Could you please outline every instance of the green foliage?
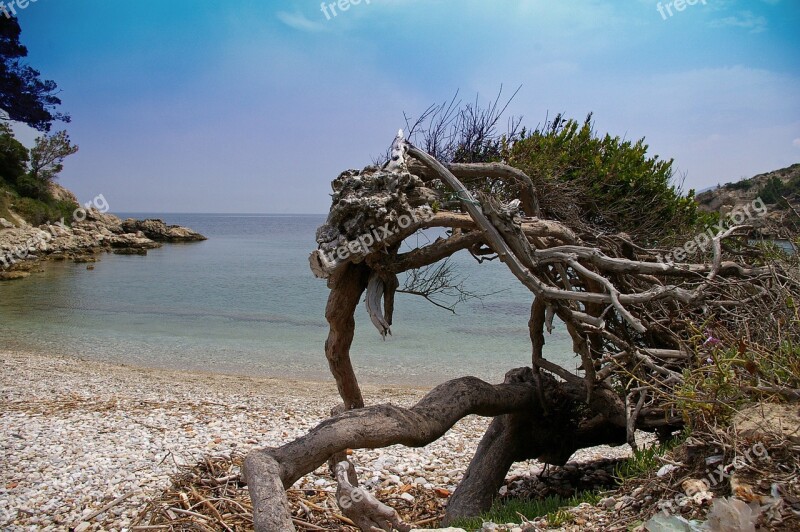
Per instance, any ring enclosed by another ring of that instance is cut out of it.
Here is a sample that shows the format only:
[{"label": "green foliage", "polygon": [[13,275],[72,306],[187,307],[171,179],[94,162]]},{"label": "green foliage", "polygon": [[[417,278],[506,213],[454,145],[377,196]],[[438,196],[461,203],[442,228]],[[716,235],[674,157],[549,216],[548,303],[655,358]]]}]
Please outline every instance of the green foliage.
[{"label": "green foliage", "polygon": [[77,152],[79,148],[71,143],[69,136],[66,131],[61,131],[53,135],[45,135],[36,139],[35,145],[30,151],[30,177],[45,184],[53,180],[63,168],[63,162],[65,158]]},{"label": "green foliage", "polygon": [[800,173],[791,179],[785,182],[776,176],[769,179],[760,189],[758,194],[766,204],[786,204],[784,198],[789,198],[795,195],[800,195]]},{"label": "green foliage", "polygon": [[3,189],[2,183],[0,185],[0,218],[4,218],[9,221],[13,220],[10,210],[10,202],[11,195]]},{"label": "green foliage", "polygon": [[550,496],[544,499],[527,500],[519,499],[497,500],[489,511],[476,518],[458,520],[450,526],[463,528],[467,530],[480,530],[484,522],[490,521],[498,524],[513,523],[521,523],[520,514],[529,520],[547,515],[548,523],[553,524],[554,520],[557,526],[570,520],[572,515],[562,509],[576,506],[584,502],[595,504],[602,498],[597,492],[582,492],[568,498],[557,496]]},{"label": "green foliage", "polygon": [[[714,332],[709,327],[698,333],[692,340],[696,345],[694,349],[698,356],[695,366],[684,371],[684,382],[675,391],[675,406],[681,411],[688,426],[725,423],[744,405],[771,396],[772,390],[800,388],[800,302],[786,293],[784,314],[771,316],[776,325],[776,340],[770,346],[764,346],[748,341],[736,334],[722,330]],[[766,391],[758,391],[759,386]]]},{"label": "green foliage", "polygon": [[759,191],[759,195],[766,204],[775,204],[781,201],[784,191],[784,186],[782,181],[777,177],[772,177],[767,182]]},{"label": "green foliage", "polygon": [[21,216],[29,223],[33,225],[40,225],[46,223],[55,223],[63,218],[65,224],[69,225],[75,208],[75,205],[68,201],[52,201],[47,202],[29,197],[22,197],[15,200],[13,207],[14,211]]},{"label": "green foliage", "polygon": [[639,242],[648,243],[672,234],[685,235],[689,229],[706,222],[704,215],[698,210],[693,189],[684,197],[673,181],[672,161],[659,160],[658,156],[648,157],[648,148],[643,139],[634,142],[617,137],[595,135],[590,114],[583,123],[559,116],[512,145],[506,154],[509,162],[527,173],[537,185],[547,187],[548,198],[542,206],[547,210],[549,204],[557,204],[561,197],[574,206],[569,213],[557,210],[547,213],[556,217],[579,216],[584,223],[612,232],[624,231],[636,237]]},{"label": "green foliage", "polygon": [[630,479],[637,478],[658,468],[663,464],[659,459],[686,439],[685,435],[674,439],[662,444],[656,444],[635,450],[631,457],[621,462],[615,468],[614,475],[619,485]]},{"label": "green foliage", "polygon": [[744,179],[734,183],[728,183],[723,187],[727,190],[731,190],[735,191],[746,190],[750,189],[753,185],[753,179]]},{"label": "green foliage", "polygon": [[31,224],[38,225],[49,221],[54,222],[64,218],[69,221],[76,206],[68,201],[55,201],[50,192],[50,183],[62,169],[64,158],[78,150],[77,146],[72,145],[67,132],[61,132],[36,139],[36,144],[30,152],[14,138],[12,131],[7,124],[0,124],[0,194],[3,199],[3,211],[9,217],[8,210],[13,203],[13,210]]},{"label": "green foliage", "polygon": [[54,110],[62,101],[56,96],[58,90],[55,81],[40,79],[40,73],[28,65],[23,59],[29,54],[27,48],[19,42],[21,31],[17,18],[6,13],[0,15],[0,108],[4,111],[7,119],[24,123],[40,131],[49,131],[52,122],[58,120],[69,123],[70,117]]},{"label": "green foliage", "polygon": [[42,181],[34,178],[28,174],[24,174],[17,179],[16,187],[15,188],[19,195],[25,198],[30,198],[47,202],[50,198],[47,182]]},{"label": "green foliage", "polygon": [[14,185],[20,177],[26,173],[29,156],[28,150],[15,138],[8,124],[4,123],[0,123],[0,176],[8,185]]}]

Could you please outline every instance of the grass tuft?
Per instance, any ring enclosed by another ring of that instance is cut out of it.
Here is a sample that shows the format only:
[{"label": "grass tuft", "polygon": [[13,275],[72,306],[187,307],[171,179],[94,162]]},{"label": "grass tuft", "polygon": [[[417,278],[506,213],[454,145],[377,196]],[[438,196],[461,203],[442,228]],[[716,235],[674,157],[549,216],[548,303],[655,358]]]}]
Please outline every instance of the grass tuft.
[{"label": "grass tuft", "polygon": [[595,504],[602,498],[597,492],[590,491],[579,493],[571,497],[567,498],[556,495],[541,499],[517,499],[497,500],[489,511],[476,518],[458,520],[451,525],[470,531],[480,530],[484,522],[491,522],[499,524],[514,523],[521,523],[523,519],[532,520],[538,517],[547,516],[548,523],[564,524],[572,519],[571,514],[563,510],[563,508],[576,506],[584,502]]}]

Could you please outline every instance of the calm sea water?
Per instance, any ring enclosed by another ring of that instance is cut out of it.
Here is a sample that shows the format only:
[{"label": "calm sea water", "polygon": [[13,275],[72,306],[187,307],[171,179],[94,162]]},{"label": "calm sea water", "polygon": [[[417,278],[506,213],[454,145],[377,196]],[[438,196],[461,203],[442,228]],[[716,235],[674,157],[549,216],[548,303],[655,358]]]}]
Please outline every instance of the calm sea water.
[{"label": "calm sea water", "polygon": [[[324,220],[324,216],[165,214],[135,213],[135,218],[160,217],[168,223],[188,226],[210,237],[205,243],[163,246],[146,256],[103,255],[93,271],[74,263],[53,263],[28,279],[0,284],[0,347],[81,357],[142,366],[305,379],[330,379],[323,348],[328,328],[323,315],[328,291],[325,281],[313,278],[306,259],[315,246],[315,230]],[[490,296],[460,305],[455,316],[417,297],[398,294],[392,336],[383,342],[361,306],[357,314],[357,331],[351,355],[362,381],[429,385],[468,374],[498,382],[508,369],[530,363],[530,345],[527,329],[531,296],[500,263],[477,264],[467,253],[454,258],[468,290]],[[575,367],[568,337],[562,326],[546,339],[548,358]]]}]

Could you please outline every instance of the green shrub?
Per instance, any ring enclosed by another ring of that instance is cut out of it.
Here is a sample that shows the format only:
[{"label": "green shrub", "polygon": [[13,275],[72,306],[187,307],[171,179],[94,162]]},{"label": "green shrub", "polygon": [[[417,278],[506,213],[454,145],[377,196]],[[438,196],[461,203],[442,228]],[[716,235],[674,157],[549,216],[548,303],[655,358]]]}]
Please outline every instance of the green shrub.
[{"label": "green shrub", "polygon": [[16,189],[20,196],[40,200],[46,203],[50,200],[47,183],[32,177],[28,174],[24,174],[17,179],[16,185]]},{"label": "green shrub", "polygon": [[759,191],[759,195],[766,204],[775,204],[783,201],[783,196],[788,192],[782,181],[777,177],[772,177],[767,182]]},{"label": "green shrub", "polygon": [[528,174],[545,197],[542,206],[548,214],[560,219],[577,217],[587,225],[613,232],[625,231],[642,243],[652,243],[671,235],[685,235],[697,226],[708,222],[707,216],[699,210],[692,189],[684,196],[674,181],[672,162],[648,156],[648,148],[643,139],[634,142],[609,135],[599,136],[595,133],[590,114],[583,123],[557,116],[554,120],[517,142],[509,149],[508,161]]},{"label": "green shrub", "polygon": [[40,225],[46,223],[54,223],[63,219],[65,224],[70,225],[75,207],[70,201],[54,201],[46,202],[41,200],[25,197],[15,199],[13,207],[14,211],[32,225]]},{"label": "green shrub", "polygon": [[734,183],[728,183],[723,187],[727,190],[732,190],[736,191],[743,190],[748,190],[753,184],[752,179],[744,179]]}]

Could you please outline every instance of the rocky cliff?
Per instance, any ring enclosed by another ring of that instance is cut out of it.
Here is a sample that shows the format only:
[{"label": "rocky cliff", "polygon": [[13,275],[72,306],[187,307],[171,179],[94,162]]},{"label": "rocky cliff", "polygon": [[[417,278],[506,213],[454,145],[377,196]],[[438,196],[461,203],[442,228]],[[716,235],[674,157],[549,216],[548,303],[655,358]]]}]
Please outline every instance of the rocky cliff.
[{"label": "rocky cliff", "polygon": [[119,254],[146,254],[148,249],[160,247],[162,243],[191,242],[206,240],[204,236],[185,227],[167,225],[161,220],[153,219],[147,220],[121,219],[114,215],[101,212],[93,207],[82,212],[79,220],[75,220],[69,225],[61,222],[34,227],[15,217],[13,222],[0,217],[0,281],[27,277],[44,260],[72,260],[76,262],[94,262],[96,253],[111,252]]},{"label": "rocky cliff", "polygon": [[727,184],[699,193],[696,197],[701,209],[711,212],[718,212],[725,217],[737,208],[751,203],[759,197],[767,207],[767,214],[752,221],[757,230],[764,236],[786,238],[797,235],[800,230],[800,163],[785,168],[757,175],[751,178]]}]

